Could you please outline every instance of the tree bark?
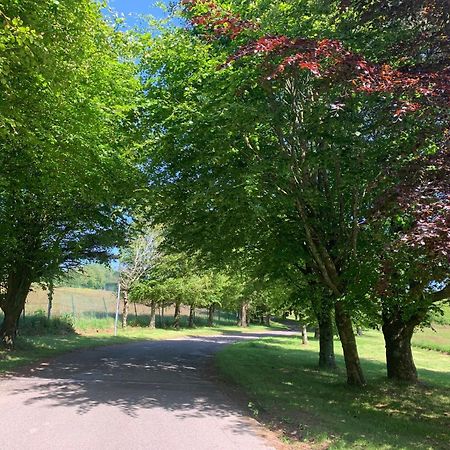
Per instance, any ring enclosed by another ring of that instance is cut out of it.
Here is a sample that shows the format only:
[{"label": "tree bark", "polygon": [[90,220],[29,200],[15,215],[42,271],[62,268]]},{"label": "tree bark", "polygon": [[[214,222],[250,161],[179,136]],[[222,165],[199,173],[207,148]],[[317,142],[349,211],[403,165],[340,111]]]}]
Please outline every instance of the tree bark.
[{"label": "tree bark", "polygon": [[50,280],[48,288],[49,288],[48,295],[48,304],[47,317],[49,321],[51,318],[51,314],[53,305],[54,291],[54,285],[53,280]]},{"label": "tree bark", "polygon": [[26,301],[31,285],[31,277],[28,269],[22,269],[11,272],[8,277],[6,294],[2,302],[1,307],[4,313],[4,318],[0,328],[0,334],[1,344],[4,348],[11,349],[14,347],[14,343],[17,332],[18,323]]},{"label": "tree bark", "polygon": [[270,321],[271,317],[270,314],[268,314],[264,316],[264,318],[265,326],[270,327],[271,325]]},{"label": "tree bark", "polygon": [[418,379],[417,372],[414,362],[411,346],[411,341],[415,326],[421,321],[412,319],[408,321],[403,320],[400,310],[390,315],[383,314],[383,323],[382,328],[385,341],[386,354],[387,374],[388,378],[397,381],[412,383],[416,383]]},{"label": "tree bark", "polygon": [[180,328],[180,313],[181,315],[180,307],[180,303],[176,301],[175,306],[174,319],[173,324],[173,328],[178,329]]},{"label": "tree bark", "polygon": [[211,327],[214,325],[214,319],[215,305],[213,304],[209,306],[208,311],[208,326]]},{"label": "tree bark", "polygon": [[346,312],[343,304],[339,300],[335,304],[335,319],[343,351],[347,374],[347,381],[348,385],[361,386],[365,385],[365,381],[362,369],[360,363],[352,321],[350,315]]},{"label": "tree bark", "polygon": [[188,326],[190,328],[194,328],[195,324],[194,325],[195,313],[195,307],[194,305],[190,305],[189,319]]},{"label": "tree bark", "polygon": [[150,315],[149,328],[151,329],[155,329],[156,327],[156,301],[151,301],[150,306]]},{"label": "tree bark", "polygon": [[316,330],[319,336],[319,368],[323,370],[332,370],[336,369],[336,364],[334,350],[334,338],[332,318],[331,310],[327,309],[326,311],[322,311],[318,316],[318,320],[319,328]]},{"label": "tree bark", "polygon": [[248,327],[248,321],[247,317],[248,307],[248,303],[243,301],[240,307],[239,318],[238,326],[243,327]]},{"label": "tree bark", "polygon": [[302,341],[302,345],[307,345],[308,343],[307,328],[305,324],[304,323],[301,327],[301,333]]},{"label": "tree bark", "polygon": [[128,292],[127,288],[122,290],[123,300],[122,320],[122,328],[127,328],[127,323],[129,307],[128,296]]}]

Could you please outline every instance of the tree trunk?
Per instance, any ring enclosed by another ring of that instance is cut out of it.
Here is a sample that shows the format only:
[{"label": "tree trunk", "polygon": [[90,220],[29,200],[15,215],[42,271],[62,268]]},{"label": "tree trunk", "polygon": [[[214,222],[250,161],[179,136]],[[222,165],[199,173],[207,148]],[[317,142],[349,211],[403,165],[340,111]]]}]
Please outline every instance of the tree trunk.
[{"label": "tree trunk", "polygon": [[389,317],[383,313],[383,324],[382,328],[385,341],[387,370],[387,374],[388,378],[393,380],[410,383],[416,383],[418,378],[411,347],[411,341],[415,326],[419,323],[416,320],[404,321],[399,311]]},{"label": "tree trunk", "polygon": [[213,304],[209,306],[208,311],[208,326],[211,327],[214,325],[214,319],[215,305]]},{"label": "tree trunk", "polygon": [[248,321],[247,317],[248,307],[248,303],[243,301],[240,307],[239,319],[238,326],[243,327],[248,327]]},{"label": "tree trunk", "polygon": [[122,321],[122,328],[126,328],[127,326],[128,313],[129,309],[128,295],[128,291],[127,289],[123,289],[122,293],[123,295],[123,302]]},{"label": "tree trunk", "polygon": [[334,350],[334,338],[331,309],[327,309],[326,311],[322,311],[318,318],[319,328],[315,330],[319,336],[319,368],[325,370],[336,369],[336,366]]},{"label": "tree trunk", "polygon": [[335,319],[343,351],[347,374],[347,381],[348,385],[361,386],[365,385],[365,381],[359,358],[351,317],[345,310],[344,306],[339,300],[335,304]]},{"label": "tree trunk", "polygon": [[194,328],[195,324],[194,325],[195,313],[195,307],[194,305],[190,305],[189,320],[188,327],[190,328]]},{"label": "tree trunk", "polygon": [[305,324],[304,323],[301,327],[301,333],[302,341],[302,345],[307,345],[308,343],[307,328]]},{"label": "tree trunk", "polygon": [[318,340],[319,338],[320,340],[320,327],[315,327],[314,332],[314,339]]},{"label": "tree trunk", "polygon": [[25,302],[31,286],[31,277],[29,271],[26,269],[11,272],[8,277],[6,294],[1,306],[4,313],[4,318],[0,328],[0,333],[1,345],[5,348],[11,349],[14,347],[14,343],[17,332],[17,328],[20,316],[24,308]]},{"label": "tree trunk", "polygon": [[149,328],[151,329],[155,329],[156,327],[156,303],[155,301],[151,301],[150,306],[150,315]]},{"label": "tree trunk", "polygon": [[270,314],[268,314],[264,316],[265,326],[270,327],[271,325],[270,321],[271,317]]},{"label": "tree trunk", "polygon": [[173,328],[178,329],[180,328],[180,303],[176,301],[175,306],[174,319],[173,324]]},{"label": "tree trunk", "polygon": [[161,328],[165,328],[165,309],[164,304],[162,304],[161,309],[160,322],[161,320]]},{"label": "tree trunk", "polygon": [[51,318],[51,314],[53,305],[54,291],[54,285],[53,280],[50,280],[48,288],[49,288],[48,295],[48,304],[47,317],[49,321]]}]

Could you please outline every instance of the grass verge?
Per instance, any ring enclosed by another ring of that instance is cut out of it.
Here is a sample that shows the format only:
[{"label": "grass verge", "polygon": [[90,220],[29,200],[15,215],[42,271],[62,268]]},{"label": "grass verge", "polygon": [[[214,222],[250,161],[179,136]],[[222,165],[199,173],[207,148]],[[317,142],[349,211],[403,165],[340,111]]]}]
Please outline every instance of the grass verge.
[{"label": "grass verge", "polygon": [[266,338],[257,341],[238,343],[224,349],[217,357],[217,366],[225,378],[240,386],[248,394],[250,410],[264,422],[283,429],[288,439],[305,442],[313,448],[358,449],[447,449],[450,441],[450,357],[445,354],[427,350],[415,349],[414,354],[422,383],[416,386],[398,386],[385,380],[384,344],[381,333],[369,332],[357,340],[369,386],[361,390],[345,386],[344,364],[339,342],[336,342],[337,361],[341,369],[333,374],[317,371],[318,342],[311,339],[308,346],[301,346],[299,338]]}]

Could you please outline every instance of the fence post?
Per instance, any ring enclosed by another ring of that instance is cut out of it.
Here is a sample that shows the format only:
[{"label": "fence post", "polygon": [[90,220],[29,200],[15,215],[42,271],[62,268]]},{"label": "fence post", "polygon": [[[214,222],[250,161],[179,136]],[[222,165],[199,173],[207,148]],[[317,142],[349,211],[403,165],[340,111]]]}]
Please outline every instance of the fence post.
[{"label": "fence post", "polygon": [[117,336],[117,328],[119,312],[120,302],[120,281],[119,279],[118,286],[117,298],[116,307],[115,317],[114,330],[114,336]]}]

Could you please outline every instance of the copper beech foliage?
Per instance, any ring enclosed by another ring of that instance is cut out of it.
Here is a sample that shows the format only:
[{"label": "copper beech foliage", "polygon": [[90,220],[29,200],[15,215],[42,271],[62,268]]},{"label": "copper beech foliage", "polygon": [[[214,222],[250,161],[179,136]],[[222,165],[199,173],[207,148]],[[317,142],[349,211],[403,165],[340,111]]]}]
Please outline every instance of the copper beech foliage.
[{"label": "copper beech foliage", "polygon": [[414,218],[414,226],[401,237],[403,241],[415,247],[424,247],[436,254],[445,256],[450,260],[450,147],[446,144],[440,151],[433,155],[417,161],[413,170],[409,174],[398,190],[397,200],[402,209],[412,214]]},{"label": "copper beech foliage", "polygon": [[[408,112],[417,111],[424,101],[430,104],[450,106],[450,68],[439,72],[396,70],[386,64],[375,64],[345,48],[341,41],[328,39],[291,38],[283,35],[263,36],[241,45],[236,52],[229,56],[226,65],[247,56],[264,55],[276,62],[275,70],[266,77],[270,80],[276,78],[290,69],[306,69],[315,76],[325,78],[332,77],[353,83],[355,90],[369,93],[384,92],[398,92],[420,94],[415,101],[401,100],[394,115],[399,116]],[[208,0],[182,0],[183,4],[193,27],[200,29],[210,38],[228,37],[233,40],[247,32],[258,30],[258,25],[226,10],[216,3]]]},{"label": "copper beech foliage", "polygon": [[[250,21],[244,20],[238,15],[225,10],[214,2],[206,0],[182,0],[181,3],[190,15],[190,22],[195,27],[201,26],[214,37],[225,36],[235,39],[244,31],[257,28],[256,24]],[[201,12],[196,9],[200,6],[202,8]]]},{"label": "copper beech foliage", "polygon": [[[345,48],[341,41],[328,39],[291,38],[284,35],[269,35],[254,37],[258,29],[257,23],[244,19],[239,15],[226,10],[216,3],[208,0],[183,0],[182,4],[192,26],[210,40],[224,37],[245,42],[226,60],[224,67],[247,56],[261,56],[270,62],[271,71],[264,76],[270,81],[299,69],[308,70],[314,77],[331,79],[349,83],[355,91],[369,94],[380,93],[396,93],[396,109],[393,115],[399,118],[404,115],[427,107],[445,109],[450,108],[450,67],[438,71],[422,70],[412,66],[395,69],[386,64],[375,64]],[[413,246],[422,246],[433,253],[450,258],[450,153],[447,140],[435,155],[417,158],[411,172],[397,188],[395,195],[396,201],[403,209],[414,217],[414,223],[410,230],[403,234],[402,240]],[[448,122],[448,113],[444,113],[439,120]]]}]

